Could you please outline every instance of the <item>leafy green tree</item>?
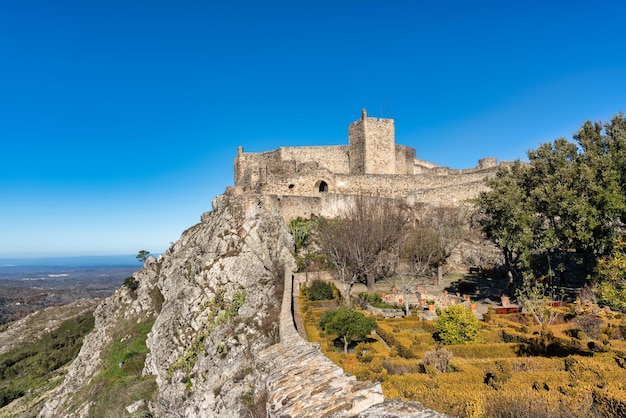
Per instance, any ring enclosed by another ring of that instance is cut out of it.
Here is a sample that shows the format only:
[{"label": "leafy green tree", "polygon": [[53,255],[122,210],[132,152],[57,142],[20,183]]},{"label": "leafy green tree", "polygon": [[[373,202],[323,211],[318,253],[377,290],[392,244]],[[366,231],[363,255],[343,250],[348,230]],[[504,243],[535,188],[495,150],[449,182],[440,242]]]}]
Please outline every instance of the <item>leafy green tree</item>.
[{"label": "leafy green tree", "polygon": [[533,235],[533,249],[536,255],[543,259],[547,267],[547,274],[551,279],[555,274],[557,252],[577,246],[572,242],[577,239],[575,228],[577,215],[586,203],[576,186],[575,166],[578,154],[576,145],[561,138],[551,143],[541,144],[539,148],[528,153],[530,162],[526,179],[527,194],[530,199],[532,215],[535,220]]},{"label": "leafy green tree", "polygon": [[145,262],[150,255],[150,252],[146,250],[140,250],[136,256],[136,257],[140,262],[145,263]]},{"label": "leafy green tree", "polygon": [[483,215],[478,220],[486,237],[501,249],[507,270],[511,279],[521,276],[524,269],[529,264],[530,254],[533,249],[533,232],[536,228],[537,219],[533,216],[534,209],[525,186],[528,168],[516,160],[512,165],[500,168],[497,172],[495,177],[487,179],[487,184],[491,189],[478,195],[478,203]]},{"label": "leafy green tree", "polygon": [[579,222],[585,226],[587,231],[582,247],[597,256],[610,254],[612,243],[618,232],[617,225],[624,225],[626,209],[626,121],[623,114],[618,114],[608,123],[604,125],[598,122],[594,123],[587,121],[574,136],[582,151],[578,163],[578,190],[582,190],[589,202],[587,210],[579,212]]},{"label": "leafy green tree", "polygon": [[343,307],[336,310],[331,310],[324,312],[320,318],[319,325],[326,333],[337,335],[344,342],[344,353],[348,353],[348,347],[351,342],[365,341],[370,332],[378,327],[374,319],[359,312]]},{"label": "leafy green tree", "polygon": [[444,344],[448,345],[453,344],[464,344],[478,342],[479,340],[480,323],[471,310],[466,308],[462,304],[453,305],[442,311],[438,311],[438,318],[436,324],[436,330],[438,339]]},{"label": "leafy green tree", "polygon": [[529,161],[526,165],[519,162],[500,169],[495,177],[486,180],[491,190],[480,194],[478,203],[483,215],[480,221],[484,234],[501,249],[507,266],[515,277],[533,277],[546,275],[549,280],[564,273],[567,267],[565,261],[575,255],[577,260],[583,260],[588,274],[597,258],[609,253],[615,236],[620,232],[626,222],[626,120],[620,112],[608,124],[585,122],[574,136],[576,143],[560,138],[551,143],[541,144],[539,148],[528,152]]},{"label": "leafy green tree", "polygon": [[622,236],[619,236],[614,239],[611,254],[600,259],[597,266],[598,274],[594,288],[594,290],[600,302],[620,311],[626,312],[626,242]]}]

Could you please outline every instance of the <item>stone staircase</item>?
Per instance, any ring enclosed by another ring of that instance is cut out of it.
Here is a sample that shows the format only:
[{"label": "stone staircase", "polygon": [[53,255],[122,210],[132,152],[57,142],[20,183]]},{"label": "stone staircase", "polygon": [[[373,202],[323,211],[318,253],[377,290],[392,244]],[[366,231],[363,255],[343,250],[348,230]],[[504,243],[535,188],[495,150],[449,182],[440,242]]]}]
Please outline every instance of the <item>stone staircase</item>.
[{"label": "stone staircase", "polygon": [[405,402],[397,400],[386,401],[379,383],[357,381],[355,377],[350,376],[324,356],[317,344],[309,343],[300,336],[295,326],[292,310],[293,277],[290,272],[285,274],[285,285],[280,322],[280,343],[269,347],[259,354],[257,369],[264,374],[268,395],[267,410],[269,418],[280,417],[343,417],[392,418],[396,417],[419,418],[433,418],[446,416],[427,409],[417,402]]}]

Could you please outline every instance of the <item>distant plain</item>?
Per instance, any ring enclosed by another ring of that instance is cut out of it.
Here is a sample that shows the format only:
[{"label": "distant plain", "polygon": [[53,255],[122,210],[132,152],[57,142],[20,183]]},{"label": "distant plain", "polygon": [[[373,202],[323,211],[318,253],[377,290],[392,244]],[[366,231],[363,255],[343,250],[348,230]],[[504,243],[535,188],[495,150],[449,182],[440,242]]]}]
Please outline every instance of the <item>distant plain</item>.
[{"label": "distant plain", "polygon": [[65,257],[0,259],[0,324],[2,324],[19,319],[33,312],[52,306],[59,306],[84,298],[106,298],[123,284],[124,279],[140,269],[141,265],[133,256],[101,256],[99,257]]}]

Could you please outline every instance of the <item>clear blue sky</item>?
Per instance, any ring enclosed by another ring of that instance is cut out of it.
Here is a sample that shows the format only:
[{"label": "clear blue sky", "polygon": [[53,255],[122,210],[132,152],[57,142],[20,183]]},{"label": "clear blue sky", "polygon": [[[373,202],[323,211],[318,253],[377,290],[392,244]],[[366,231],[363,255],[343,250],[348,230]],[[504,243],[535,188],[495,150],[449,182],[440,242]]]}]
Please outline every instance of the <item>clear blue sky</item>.
[{"label": "clear blue sky", "polygon": [[586,119],[605,121],[626,107],[626,2],[620,1],[340,1],[212,1],[170,0],[52,1],[6,0],[0,3],[0,257],[31,255],[95,255],[136,253],[140,248],[159,253],[211,208],[211,199],[233,183],[232,164],[239,144],[249,151],[270,150],[282,145],[346,144],[348,124],[360,117],[361,108],[367,107],[369,115],[395,118],[397,142],[416,148],[419,158],[455,168],[473,167],[480,157],[491,156],[506,160],[525,159],[526,151],[561,136],[569,138]]}]

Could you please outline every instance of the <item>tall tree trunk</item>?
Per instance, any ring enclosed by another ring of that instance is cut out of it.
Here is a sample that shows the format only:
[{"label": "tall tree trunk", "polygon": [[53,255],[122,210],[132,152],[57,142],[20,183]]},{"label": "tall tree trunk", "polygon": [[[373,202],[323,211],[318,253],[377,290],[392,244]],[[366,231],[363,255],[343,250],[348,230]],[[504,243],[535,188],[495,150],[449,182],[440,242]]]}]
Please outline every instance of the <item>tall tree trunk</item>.
[{"label": "tall tree trunk", "polygon": [[346,306],[349,307],[351,306],[351,301],[350,297],[352,285],[352,283],[344,283],[344,295]]},{"label": "tall tree trunk", "polygon": [[437,284],[436,282],[437,287],[441,287],[443,284],[443,280],[442,275],[443,277],[443,271],[442,266],[440,263],[437,267]]},{"label": "tall tree trunk", "polygon": [[375,291],[375,278],[373,274],[370,274],[366,275],[366,284],[368,292],[372,292]]},{"label": "tall tree trunk", "polygon": [[405,303],[405,316],[409,316],[409,305],[408,298],[406,293],[403,294],[403,295]]},{"label": "tall tree trunk", "polygon": [[344,341],[344,353],[347,354],[348,354],[348,340],[346,336],[343,337]]}]

